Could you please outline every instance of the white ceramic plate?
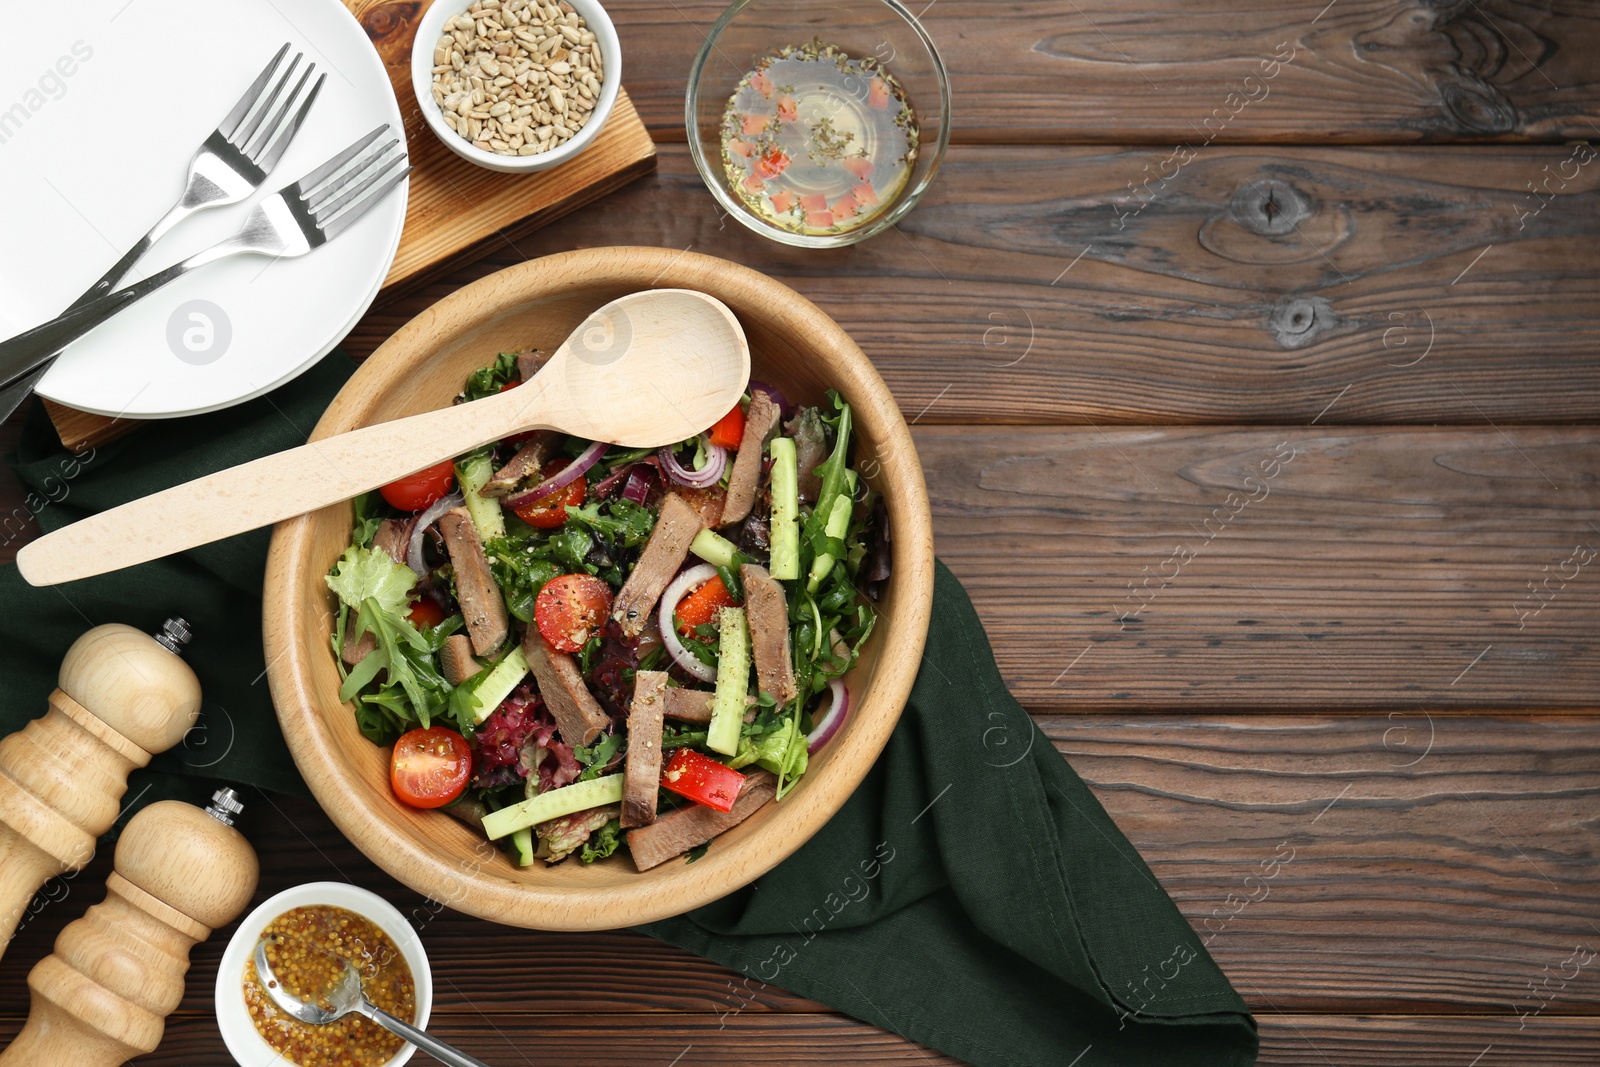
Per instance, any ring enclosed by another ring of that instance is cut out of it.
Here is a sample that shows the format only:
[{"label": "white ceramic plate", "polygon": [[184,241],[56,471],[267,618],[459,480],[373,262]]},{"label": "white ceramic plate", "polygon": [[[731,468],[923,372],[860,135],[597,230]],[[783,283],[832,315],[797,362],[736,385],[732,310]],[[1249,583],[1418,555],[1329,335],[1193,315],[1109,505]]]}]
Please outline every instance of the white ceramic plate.
[{"label": "white ceramic plate", "polygon": [[[362,28],[339,0],[230,0],[225,5],[184,0],[83,0],[68,18],[33,19],[0,70],[0,335],[9,336],[55,316],[114,263],[177,200],[192,155],[285,40],[329,74],[319,97],[284,157],[258,193],[246,202],[199,212],[166,234],[127,279],[136,280],[232,234],[254,202],[296,179],[385,121],[401,131],[402,119],[388,76]],[[162,289],[68,348],[38,386],[39,394],[79,409],[112,416],[151,418],[213,411],[262,394],[307,369],[344,337],[373,301],[399,247],[408,183],[404,183],[339,238],[299,260],[235,257],[203,268]]]},{"label": "white ceramic plate", "polygon": [[[416,1025],[425,1029],[431,1012],[432,984],[428,960],[416,932],[399,911],[375,893],[350,884],[334,882],[315,882],[293,887],[271,897],[249,913],[232,936],[219,965],[214,997],[218,1026],[231,1055],[241,1067],[294,1067],[262,1038],[252,1022],[243,995],[244,967],[254,952],[262,931],[277,917],[299,906],[331,905],[357,913],[374,923],[394,941],[410,968],[415,984],[417,1011]],[[408,1043],[382,1067],[399,1067],[410,1060],[416,1048]]]}]

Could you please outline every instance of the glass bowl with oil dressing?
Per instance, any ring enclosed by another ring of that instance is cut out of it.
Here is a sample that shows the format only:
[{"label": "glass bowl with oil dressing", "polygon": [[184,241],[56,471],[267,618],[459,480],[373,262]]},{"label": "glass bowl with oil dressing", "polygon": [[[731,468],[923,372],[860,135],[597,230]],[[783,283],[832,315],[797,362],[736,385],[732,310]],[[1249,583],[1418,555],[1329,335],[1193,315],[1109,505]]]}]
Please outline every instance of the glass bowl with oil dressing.
[{"label": "glass bowl with oil dressing", "polygon": [[932,39],[915,15],[897,0],[859,0],[850,4],[819,0],[738,0],[717,20],[693,64],[686,97],[688,139],[699,174],[725,210],[750,229],[783,243],[803,247],[837,247],[861,241],[894,225],[912,209],[933,180],[948,142],[950,94],[947,72]]}]

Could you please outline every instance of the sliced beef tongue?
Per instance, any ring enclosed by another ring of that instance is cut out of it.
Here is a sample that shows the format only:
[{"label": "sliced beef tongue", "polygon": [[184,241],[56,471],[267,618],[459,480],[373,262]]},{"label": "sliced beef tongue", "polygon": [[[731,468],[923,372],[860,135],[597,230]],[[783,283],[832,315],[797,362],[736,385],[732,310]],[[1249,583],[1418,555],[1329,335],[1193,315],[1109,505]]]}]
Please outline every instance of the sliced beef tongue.
[{"label": "sliced beef tongue", "polygon": [[712,715],[713,692],[674,687],[665,691],[663,703],[663,712],[665,717],[677,721],[701,724],[709,723]]},{"label": "sliced beef tongue", "polygon": [[560,438],[557,434],[547,431],[538,431],[532,438],[522,445],[510,460],[494,474],[480,491],[480,495],[487,497],[505,497],[516,491],[525,479],[538,474],[543,464],[551,457]]},{"label": "sliced beef tongue", "polygon": [[746,420],[743,434],[730,475],[727,495],[718,525],[727,526],[741,521],[748,516],[755,501],[759,485],[765,447],[777,428],[782,410],[763,392],[755,392],[746,414]]},{"label": "sliced beef tongue", "polygon": [[439,524],[454,571],[458,598],[474,651],[483,657],[492,654],[503,644],[510,632],[509,616],[501,593],[493,577],[480,540],[465,508],[454,508],[440,516]]},{"label": "sliced beef tongue", "polygon": [[440,657],[443,673],[452,686],[459,686],[482,670],[482,666],[474,657],[470,639],[467,635],[456,633],[446,638],[445,644],[440,651]]},{"label": "sliced beef tongue", "polygon": [[770,695],[781,707],[795,698],[797,687],[793,671],[786,600],[783,588],[764,567],[754,564],[743,564],[739,571],[746,598],[746,609],[759,692]]},{"label": "sliced beef tongue", "polygon": [[538,349],[524,349],[516,354],[516,361],[521,381],[526,382],[532,379],[539,371],[546,361],[547,357],[543,351]]},{"label": "sliced beef tongue", "polygon": [[398,563],[406,563],[407,552],[417,517],[414,515],[408,519],[387,519],[383,520],[374,536],[373,547],[382,550]]},{"label": "sliced beef tongue", "polygon": [[627,834],[627,845],[639,871],[647,870],[708,841],[752,815],[776,795],[777,777],[766,770],[756,770],[747,776],[731,811],[725,813],[698,803],[686,805],[661,816],[648,826],[630,830]]},{"label": "sliced beef tongue", "polygon": [[544,639],[535,626],[528,626],[523,638],[522,649],[547,707],[555,720],[563,741],[570,745],[589,745],[611,723],[609,718],[585,685],[579,668],[572,656],[554,649]]},{"label": "sliced beef tongue", "polygon": [[[347,667],[355,667],[376,649],[376,639],[374,633],[368,632],[358,640],[352,641],[347,637],[341,650],[341,659]],[[347,635],[355,632],[360,611],[352,611],[347,621]]]},{"label": "sliced beef tongue", "polygon": [[719,525],[724,511],[726,494],[720,487],[714,486],[702,489],[680,486],[674,486],[672,491],[697,512],[702,528],[713,528]]},{"label": "sliced beef tongue", "polygon": [[627,751],[621,825],[630,828],[647,825],[655,820],[661,767],[664,706],[668,675],[660,671],[638,671],[635,680],[635,688],[627,723]]},{"label": "sliced beef tongue", "polygon": [[614,600],[612,616],[627,638],[637,637],[646,626],[662,593],[681,567],[688,553],[690,544],[702,528],[700,516],[694,508],[674,493],[664,498],[656,525],[634,569]]}]

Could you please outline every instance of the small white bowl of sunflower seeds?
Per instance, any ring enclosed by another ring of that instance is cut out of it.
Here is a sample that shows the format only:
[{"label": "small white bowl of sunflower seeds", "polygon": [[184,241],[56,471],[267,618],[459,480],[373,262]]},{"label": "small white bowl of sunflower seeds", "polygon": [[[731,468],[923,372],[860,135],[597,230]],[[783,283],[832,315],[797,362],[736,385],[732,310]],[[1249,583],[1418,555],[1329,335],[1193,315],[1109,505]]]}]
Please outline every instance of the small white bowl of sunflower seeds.
[{"label": "small white bowl of sunflower seeds", "polygon": [[620,85],[620,49],[615,27],[597,0],[440,0],[424,13],[413,44],[412,81],[420,108],[431,130],[456,154],[487,169],[511,173],[542,171],[572,158],[597,136],[614,106]]}]

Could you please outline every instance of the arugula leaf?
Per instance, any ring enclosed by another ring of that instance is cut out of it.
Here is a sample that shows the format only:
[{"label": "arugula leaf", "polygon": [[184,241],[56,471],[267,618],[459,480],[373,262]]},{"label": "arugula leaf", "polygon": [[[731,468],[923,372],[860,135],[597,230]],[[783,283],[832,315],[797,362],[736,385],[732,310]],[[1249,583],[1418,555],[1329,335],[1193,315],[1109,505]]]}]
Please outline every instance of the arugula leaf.
[{"label": "arugula leaf", "polygon": [[549,558],[544,546],[535,538],[521,539],[509,534],[504,538],[492,538],[485,548],[491,571],[512,615],[524,622],[533,622],[536,598],[546,583],[567,571]]},{"label": "arugula leaf", "polygon": [[457,399],[458,403],[481,399],[498,393],[506,383],[519,380],[519,373],[515,353],[500,353],[494,362],[473,372],[467,379],[466,387]]},{"label": "arugula leaf", "polygon": [[843,539],[826,537],[826,526],[835,498],[849,491],[847,473],[852,421],[851,407],[831,389],[828,396],[836,408],[835,427],[835,445],[830,457],[815,469],[822,482],[814,508],[806,520],[801,533],[802,546],[801,574],[808,574],[811,562],[819,555],[826,553],[837,559],[844,558],[846,551]]},{"label": "arugula leaf", "polygon": [[704,856],[710,848],[711,842],[707,841],[686,851],[686,863],[692,863]]},{"label": "arugula leaf", "polygon": [[601,461],[609,470],[614,470],[621,466],[637,462],[651,456],[655,455],[658,450],[654,448],[644,448],[625,450],[617,452],[614,447],[606,452]]},{"label": "arugula leaf", "polygon": [[708,731],[704,728],[697,729],[666,722],[663,728],[662,751],[666,752],[685,747],[697,748],[705,746]]},{"label": "arugula leaf", "polygon": [[603,631],[594,634],[579,650],[575,655],[581,675],[589,675],[593,667],[594,659],[604,645],[605,637]]},{"label": "arugula leaf", "polygon": [[638,547],[647,541],[656,524],[656,514],[653,509],[620,498],[606,503],[606,513],[601,513],[599,502],[591,502],[583,507],[567,506],[568,522],[575,521],[627,548]]},{"label": "arugula leaf", "polygon": [[585,767],[575,781],[586,781],[599,776],[620,747],[623,739],[621,733],[608,733],[601,736],[593,746],[573,745],[573,754],[577,761]]},{"label": "arugula leaf", "polygon": [[[719,666],[720,652],[718,640],[719,636],[719,629],[716,623],[699,624],[693,628],[693,636],[682,639],[683,648],[702,663],[714,670]],[[681,630],[683,624],[681,617],[674,612],[673,625]]]}]

